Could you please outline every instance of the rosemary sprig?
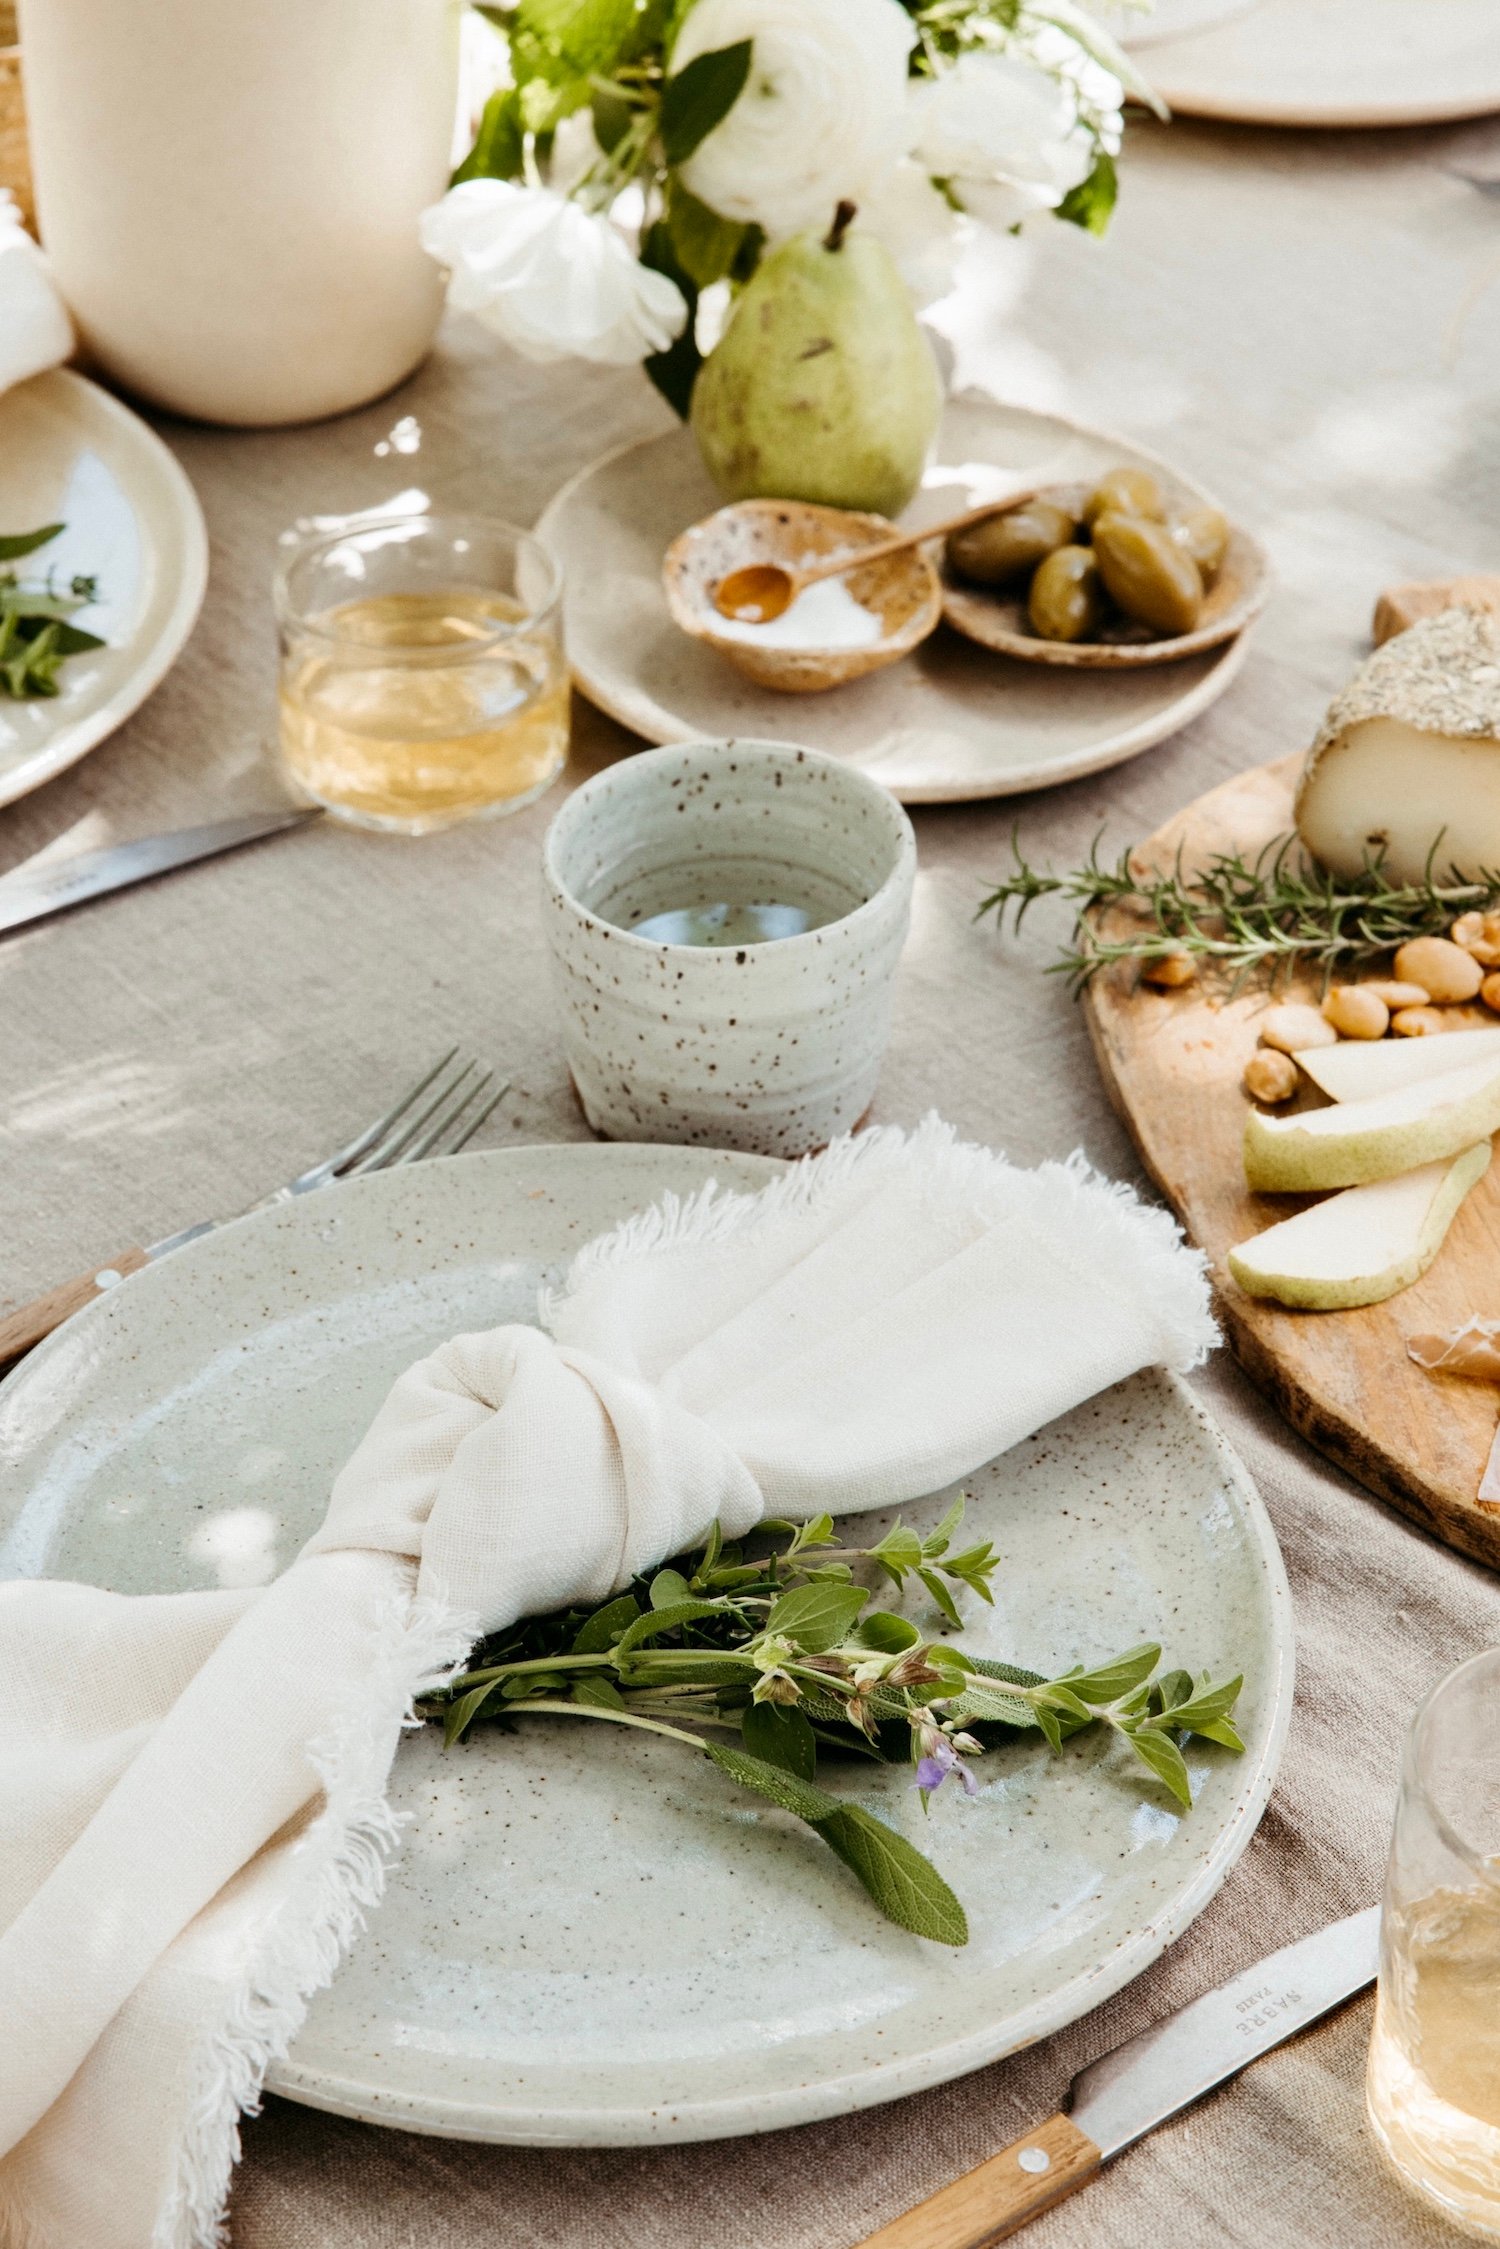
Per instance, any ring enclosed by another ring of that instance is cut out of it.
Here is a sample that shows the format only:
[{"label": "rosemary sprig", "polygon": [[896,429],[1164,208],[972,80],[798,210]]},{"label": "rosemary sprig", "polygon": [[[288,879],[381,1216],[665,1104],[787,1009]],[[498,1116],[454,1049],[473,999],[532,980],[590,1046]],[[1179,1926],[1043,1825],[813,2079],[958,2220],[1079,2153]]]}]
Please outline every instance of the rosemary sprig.
[{"label": "rosemary sprig", "polygon": [[[994,911],[1003,930],[1008,912],[1015,930],[1036,900],[1057,895],[1077,909],[1072,944],[1050,968],[1079,989],[1100,969],[1121,961],[1149,962],[1182,953],[1227,972],[1233,994],[1261,974],[1275,985],[1297,970],[1314,970],[1326,986],[1337,971],[1388,952],[1415,937],[1445,933],[1458,912],[1500,906],[1500,871],[1482,870],[1470,880],[1453,868],[1440,880],[1435,871],[1442,836],[1435,839],[1421,883],[1397,884],[1387,879],[1377,854],[1352,879],[1338,878],[1309,858],[1293,834],[1271,840],[1252,860],[1236,852],[1214,854],[1188,875],[1180,853],[1171,871],[1141,870],[1128,849],[1112,865],[1100,859],[1098,837],[1084,866],[1060,875],[1030,866],[1013,835],[1013,869],[979,905],[977,916]],[[1122,925],[1106,908],[1132,913],[1136,926]]]},{"label": "rosemary sprig", "polygon": [[[43,580],[25,580],[15,570],[0,567],[0,696],[18,698],[55,697],[59,691],[57,672],[65,658],[105,644],[96,636],[68,621],[97,596],[95,580],[76,575],[60,586],[50,574]],[[28,533],[0,536],[0,566],[14,562],[49,544],[65,528],[59,522]]]},{"label": "rosemary sprig", "polygon": [[961,1498],[927,1537],[899,1522],[871,1549],[840,1546],[830,1517],[763,1525],[783,1541],[758,1559],[724,1543],[716,1525],[702,1548],[597,1608],[526,1620],[480,1645],[475,1664],[422,1706],[454,1744],[479,1724],[539,1715],[577,1717],[643,1731],[697,1750],[730,1778],[812,1826],[895,1924],[940,1943],[967,1942],[964,1908],[929,1860],[885,1821],[817,1785],[820,1758],[842,1753],[913,1765],[924,1808],[950,1778],[973,1796],[979,1785],[969,1760],[1035,1731],[1057,1752],[1074,1733],[1095,1725],[1117,1739],[1184,1810],[1192,1798],[1182,1743],[1192,1734],[1237,1751],[1243,1746],[1230,1718],[1242,1680],[1214,1684],[1177,1669],[1158,1675],[1161,1648],[1147,1643],[1088,1671],[1078,1665],[1052,1678],[927,1638],[908,1615],[872,1606],[873,1590],[855,1580],[856,1565],[902,1589],[918,1581],[951,1625],[959,1624],[953,1589],[964,1585],[987,1600],[999,1560],[988,1542],[952,1550],[965,1508]]}]

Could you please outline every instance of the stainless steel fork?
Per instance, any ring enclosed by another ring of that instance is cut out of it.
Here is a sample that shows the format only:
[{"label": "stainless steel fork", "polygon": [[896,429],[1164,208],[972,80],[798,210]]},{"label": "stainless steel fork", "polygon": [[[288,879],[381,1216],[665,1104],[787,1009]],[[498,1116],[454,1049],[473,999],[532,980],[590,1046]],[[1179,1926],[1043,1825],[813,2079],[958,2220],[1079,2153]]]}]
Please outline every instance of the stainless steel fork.
[{"label": "stainless steel fork", "polygon": [[[234,1217],[269,1208],[342,1180],[371,1174],[440,1154],[456,1154],[471,1140],[509,1090],[510,1080],[496,1086],[494,1074],[454,1047],[386,1112],[342,1147]],[[186,1227],[148,1246],[134,1246],[105,1263],[0,1318],[0,1367],[34,1345],[73,1313],[131,1273],[225,1224],[227,1219],[211,1219]]]}]

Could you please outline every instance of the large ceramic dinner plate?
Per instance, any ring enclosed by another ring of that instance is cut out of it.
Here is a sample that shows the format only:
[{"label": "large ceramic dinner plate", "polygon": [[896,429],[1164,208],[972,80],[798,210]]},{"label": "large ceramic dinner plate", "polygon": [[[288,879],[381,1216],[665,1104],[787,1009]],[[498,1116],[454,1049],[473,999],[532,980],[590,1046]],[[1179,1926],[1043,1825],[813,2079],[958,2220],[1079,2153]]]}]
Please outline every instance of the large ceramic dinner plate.
[{"label": "large ceramic dinner plate", "polygon": [[[661,585],[661,558],[677,534],[721,505],[688,429],[680,428],[606,456],[562,488],[537,527],[565,567],[567,643],[576,681],[591,701],[655,744],[730,735],[790,740],[854,762],[909,804],[1008,796],[1117,765],[1180,730],[1224,693],[1244,659],[1247,636],[1186,661],[1130,673],[1070,672],[994,654],[943,626],[907,660],[823,694],[784,694],[758,687],[672,624]],[[1163,466],[1140,447],[1071,422],[969,393],[947,401],[933,467],[904,521],[930,521],[1034,483],[1090,482],[1118,463]]]},{"label": "large ceramic dinner plate", "polygon": [[[742,1793],[675,1745],[554,1719],[446,1753],[432,1727],[407,1738],[396,1759],[395,1802],[410,1821],[386,1899],[271,2081],[279,2092],[341,2113],[437,2133],[519,2143],[623,2144],[735,2134],[841,2113],[956,2076],[1072,2020],[1146,1967],[1203,1907],[1243,1849],[1267,1800],[1284,1734],[1292,1685],[1290,1608],[1276,1542],[1247,1475],[1176,1380],[1148,1372],[1098,1397],[971,1479],[971,1526],[1003,1551],[994,1610],[969,1602],[969,1643],[1044,1669],[1160,1637],[1180,1664],[1246,1672],[1243,1758],[1203,1745],[1189,1753],[1198,1799],[1185,1817],[1099,1745],[1008,1750],[984,1759],[978,1798],[938,1802],[925,1823],[907,1771],[857,1763],[829,1783],[890,1818],[932,1853],[968,1907],[972,1941],[956,1952],[896,1931],[807,1830]],[[330,1482],[398,1371],[454,1331],[533,1315],[537,1290],[590,1235],[670,1189],[761,1183],[770,1162],[682,1149],[588,1146],[526,1149],[428,1163],[325,1192],[233,1225],[131,1278],[56,1333],[0,1389],[0,1574],[61,1574],[131,1591],[262,1583],[285,1566],[323,1515]],[[937,1519],[940,1496],[906,1511],[918,1525]],[[886,1517],[859,1517],[862,1544]]]},{"label": "large ceramic dinner plate", "polygon": [[1299,127],[1369,127],[1428,123],[1484,115],[1500,110],[1500,9],[1494,0],[1258,0],[1229,19],[1144,46],[1141,66],[1172,109],[1184,114]]},{"label": "large ceramic dinner plate", "polygon": [[0,805],[12,801],[68,767],[112,732],[142,703],[177,657],[198,615],[207,579],[207,538],[201,511],[188,477],[162,441],[120,401],[76,373],[55,369],[0,394],[0,533],[13,534],[62,521],[64,534],[20,566],[28,572],[94,576],[100,598],[75,621],[105,639],[106,647],[67,660],[60,674],[56,698],[15,701],[0,696]]}]

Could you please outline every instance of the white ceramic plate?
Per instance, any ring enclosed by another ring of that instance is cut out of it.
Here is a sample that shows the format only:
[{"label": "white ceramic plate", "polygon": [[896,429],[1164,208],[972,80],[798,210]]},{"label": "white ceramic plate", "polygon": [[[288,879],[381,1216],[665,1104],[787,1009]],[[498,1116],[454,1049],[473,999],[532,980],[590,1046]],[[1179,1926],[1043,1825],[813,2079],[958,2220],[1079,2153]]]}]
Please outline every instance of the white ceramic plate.
[{"label": "white ceramic plate", "polygon": [[[957,1953],[891,1929],[816,1841],[666,1744],[548,1720],[447,1753],[432,1727],[402,1744],[394,1799],[412,1823],[385,1902],[271,2081],[279,2092],[341,2113],[443,2134],[522,2143],[631,2144],[781,2127],[881,2101],[972,2069],[1075,2018],[1146,1967],[1207,1902],[1245,1845],[1268,1798],[1293,1685],[1289,1602],[1276,1541],[1249,1479],[1178,1382],[1151,1372],[1093,1400],[972,1480],[971,1527],[1004,1551],[994,1610],[970,1600],[970,1644],[1044,1669],[1160,1636],[1184,1665],[1246,1670],[1246,1755],[1192,1754],[1199,1802],[1182,1818],[1093,1745],[992,1755],[975,1802],[940,1800],[925,1824],[907,1770],[854,1765],[831,1783],[886,1814],[931,1851],[968,1906],[973,1938]],[[638,1146],[579,1146],[466,1156],[360,1181],[230,1226],[125,1282],[58,1332],[0,1390],[0,1573],[68,1575],[130,1591],[262,1582],[288,1562],[323,1515],[329,1484],[397,1372],[453,1331],[531,1315],[537,1289],[593,1233],[671,1188],[759,1183],[776,1168],[764,1159]],[[938,1498],[906,1511],[920,1525],[937,1519]],[[888,1518],[860,1517],[862,1543]]]},{"label": "white ceramic plate", "polygon": [[100,599],[75,620],[107,641],[105,648],[72,658],[62,667],[56,699],[0,700],[0,805],[16,799],[73,764],[129,717],[164,676],[188,637],[202,603],[207,577],[207,538],[201,510],[186,474],[161,440],[121,402],[75,372],[55,369],[0,394],[0,530],[12,534],[62,520],[66,531],[21,568],[98,577]]},{"label": "white ceramic plate", "polygon": [[[608,455],[562,488],[537,528],[565,566],[567,644],[578,685],[603,710],[653,743],[742,735],[793,741],[853,761],[909,804],[1005,796],[1089,774],[1126,760],[1183,728],[1222,694],[1244,661],[1246,635],[1207,654],[1149,671],[1099,673],[1053,670],[995,655],[943,627],[905,661],[826,694],[785,694],[758,687],[671,623],[660,579],[662,556],[675,536],[721,504],[686,428]],[[1121,462],[1162,468],[1158,459],[1126,441],[1051,416],[967,394],[947,402],[934,468],[904,521],[932,520],[1032,483],[1088,481]],[[1173,470],[1173,480],[1207,499],[1200,489]]]},{"label": "white ceramic plate", "polygon": [[1173,110],[1191,115],[1296,127],[1369,127],[1429,123],[1490,114],[1500,109],[1500,9],[1495,0],[1257,0],[1255,5],[1207,28],[1152,42],[1142,58],[1148,77]]}]

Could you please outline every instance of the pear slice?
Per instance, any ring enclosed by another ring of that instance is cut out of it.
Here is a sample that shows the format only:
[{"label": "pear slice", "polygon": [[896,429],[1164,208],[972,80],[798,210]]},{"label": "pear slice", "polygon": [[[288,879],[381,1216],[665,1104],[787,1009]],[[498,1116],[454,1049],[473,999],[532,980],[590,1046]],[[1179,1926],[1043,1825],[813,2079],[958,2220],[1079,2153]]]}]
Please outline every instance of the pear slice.
[{"label": "pear slice", "polygon": [[1490,1166],[1491,1146],[1484,1140],[1453,1156],[1396,1177],[1380,1179],[1331,1196],[1229,1251],[1229,1272],[1246,1293],[1302,1310],[1337,1310],[1376,1303],[1410,1286],[1431,1265],[1466,1194]]},{"label": "pear slice", "polygon": [[1293,1057],[1304,1074],[1333,1101],[1346,1103],[1371,1099],[1416,1085],[1452,1071],[1492,1060],[1500,1066],[1500,1026],[1442,1032],[1430,1037],[1381,1040],[1350,1040],[1295,1052]]},{"label": "pear slice", "polygon": [[1500,1061],[1445,1073],[1423,1083],[1372,1099],[1343,1103],[1282,1118],[1252,1110],[1245,1121],[1244,1161],[1247,1184],[1256,1191],[1308,1192],[1353,1186],[1402,1173],[1455,1154],[1500,1129]]}]

